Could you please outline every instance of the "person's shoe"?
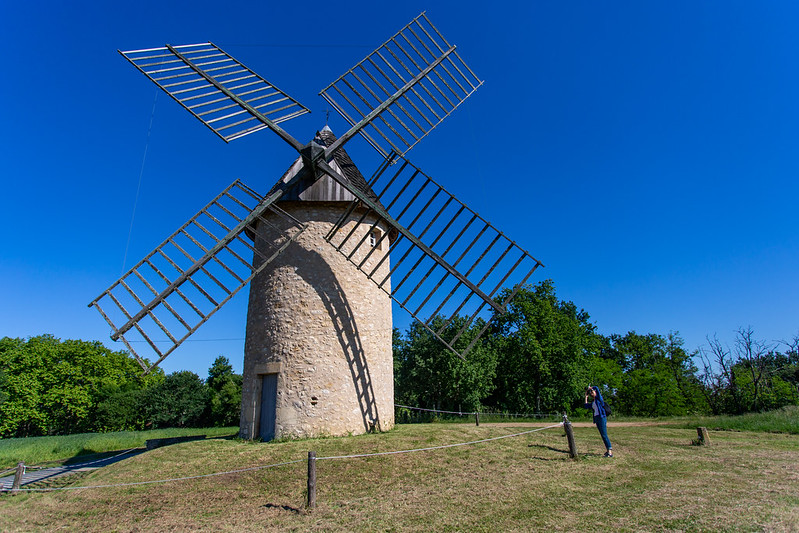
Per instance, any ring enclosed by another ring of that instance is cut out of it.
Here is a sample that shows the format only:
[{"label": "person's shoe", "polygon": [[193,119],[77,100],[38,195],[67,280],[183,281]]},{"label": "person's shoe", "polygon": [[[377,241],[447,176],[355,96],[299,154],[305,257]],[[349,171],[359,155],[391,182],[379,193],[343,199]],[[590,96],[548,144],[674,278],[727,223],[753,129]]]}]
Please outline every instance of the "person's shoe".
[{"label": "person's shoe", "polygon": [[609,451],[604,454],[605,459],[606,458],[612,458],[613,456],[613,455],[612,451]]}]

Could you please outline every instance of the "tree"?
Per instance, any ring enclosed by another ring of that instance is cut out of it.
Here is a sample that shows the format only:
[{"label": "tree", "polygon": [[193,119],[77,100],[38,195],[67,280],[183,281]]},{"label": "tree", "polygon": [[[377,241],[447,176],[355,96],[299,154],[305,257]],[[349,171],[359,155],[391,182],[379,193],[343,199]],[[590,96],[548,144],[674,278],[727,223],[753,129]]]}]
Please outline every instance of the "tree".
[{"label": "tree", "polygon": [[671,370],[673,378],[683,398],[686,410],[690,413],[706,413],[708,408],[707,404],[702,393],[702,386],[697,374],[698,370],[691,356],[683,349],[684,341],[677,332],[669,332],[667,337],[666,354],[666,360]]},{"label": "tree", "polygon": [[713,415],[731,412],[731,406],[738,403],[736,398],[737,394],[736,383],[734,377],[734,363],[730,351],[714,336],[713,338],[707,337],[707,347],[702,346],[697,349],[695,357],[699,358],[702,365],[702,372],[698,375],[703,385],[703,392]]},{"label": "tree", "polygon": [[113,431],[142,430],[146,429],[145,404],[149,390],[134,384],[128,383],[122,385],[112,384],[106,385],[99,391],[99,395],[102,399],[97,406],[94,417],[95,427],[98,431]]},{"label": "tree", "polygon": [[208,396],[206,386],[198,375],[189,371],[178,371],[170,374],[159,384],[148,390],[143,409],[147,426],[151,429],[171,427],[200,427]]},{"label": "tree", "polygon": [[641,335],[631,330],[625,336],[611,335],[612,350],[625,367],[621,386],[617,392],[617,412],[637,416],[677,416],[700,410],[702,404],[698,381],[691,377],[695,369],[690,358],[682,348],[683,341],[678,334],[672,332],[666,337],[656,334]]},{"label": "tree", "polygon": [[242,376],[234,373],[228,358],[219,355],[209,369],[206,384],[208,388],[208,404],[206,417],[211,424],[217,426],[230,426],[238,424],[240,417],[242,390]]},{"label": "tree", "polygon": [[219,390],[226,379],[234,375],[233,368],[227,357],[220,355],[214,361],[208,372],[208,376],[206,383],[209,387],[215,390]]},{"label": "tree", "polygon": [[767,370],[768,354],[773,352],[774,346],[755,338],[752,327],[738,329],[736,333],[735,349],[737,361],[747,374],[745,380],[748,384],[744,387],[740,387],[746,397],[744,400],[743,405],[746,410],[760,410],[763,406],[762,396],[767,385],[769,376]]},{"label": "tree", "polygon": [[588,383],[599,388],[604,400],[613,406],[618,410],[616,402],[617,395],[623,384],[624,374],[620,367],[615,361],[599,357],[595,357],[590,360],[587,373],[588,377],[587,382]]},{"label": "tree", "polygon": [[799,363],[794,346],[787,342],[788,351],[785,355],[776,351],[776,345],[755,338],[752,327],[738,328],[733,348],[726,347],[716,338],[708,339],[708,348],[702,347],[696,352],[703,365],[703,371],[700,375],[704,386],[704,392],[713,413],[741,414],[747,412],[778,408],[785,405],[799,404],[799,393],[796,389],[797,367]]},{"label": "tree", "polygon": [[6,391],[8,387],[8,380],[4,372],[0,369],[0,406],[6,401],[8,400],[9,396]]},{"label": "tree", "polygon": [[[416,321],[411,324],[406,339],[395,330],[394,334],[395,394],[398,403],[437,409],[468,412],[478,410],[482,401],[490,392],[497,362],[492,352],[479,342],[467,353],[464,360],[453,353],[444,345],[420,322]],[[478,320],[455,341],[455,348],[461,350],[468,346],[485,323]],[[465,317],[455,317],[444,329],[442,336],[450,342],[465,323]],[[438,317],[431,322],[431,328],[437,330],[444,325],[444,320]]]},{"label": "tree", "polygon": [[5,337],[0,340],[0,370],[5,376],[4,393],[8,398],[0,404],[0,436],[11,437],[62,434],[96,430],[95,415],[98,404],[103,400],[102,393],[107,386],[129,384],[143,388],[164,378],[160,369],[141,378],[141,366],[125,352],[109,350],[100,343],[75,340],[61,341],[49,334],[23,339]]},{"label": "tree", "polygon": [[778,361],[775,361],[773,374],[785,382],[789,384],[799,393],[799,333],[793,337],[791,341],[781,341],[786,347],[786,351]]},{"label": "tree", "polygon": [[[578,405],[582,405],[582,391],[587,384],[592,361],[600,350],[600,340],[595,331],[595,326],[589,322],[589,315],[573,303],[558,300],[552,280],[546,280],[536,285],[522,288],[509,306],[506,314],[495,317],[495,327],[490,337],[490,345],[497,354],[497,368],[496,389],[492,397],[498,408],[514,411],[533,412],[570,410]],[[507,290],[498,296],[500,301],[507,297]]]}]

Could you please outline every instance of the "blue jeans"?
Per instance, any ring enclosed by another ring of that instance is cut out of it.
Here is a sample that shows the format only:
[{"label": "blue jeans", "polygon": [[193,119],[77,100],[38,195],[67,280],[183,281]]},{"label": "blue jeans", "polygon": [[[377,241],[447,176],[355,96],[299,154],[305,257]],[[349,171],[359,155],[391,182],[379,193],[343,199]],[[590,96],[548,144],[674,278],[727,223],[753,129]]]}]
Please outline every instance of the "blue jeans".
[{"label": "blue jeans", "polygon": [[594,416],[593,421],[596,425],[602,439],[607,450],[611,450],[612,446],[607,434],[607,421],[606,417]]}]

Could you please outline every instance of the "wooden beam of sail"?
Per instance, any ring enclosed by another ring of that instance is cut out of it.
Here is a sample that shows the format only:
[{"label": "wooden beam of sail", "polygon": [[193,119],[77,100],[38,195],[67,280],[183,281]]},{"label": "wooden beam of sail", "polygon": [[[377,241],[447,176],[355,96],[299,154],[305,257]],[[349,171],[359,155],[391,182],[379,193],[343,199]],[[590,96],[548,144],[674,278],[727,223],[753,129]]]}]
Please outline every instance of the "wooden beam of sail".
[{"label": "wooden beam of sail", "polygon": [[241,63],[212,43],[174,46],[118,52],[188,111],[220,137],[227,142],[269,127],[298,149],[293,140],[276,125],[309,112],[307,108]]},{"label": "wooden beam of sail", "polygon": [[[325,238],[370,279],[390,295],[392,299],[419,321],[451,350],[461,357],[468,353],[488,326],[491,317],[496,313],[505,313],[507,305],[541,263],[481,217],[458,200],[407,160],[401,159],[394,171],[389,171],[391,157],[375,172],[368,185],[377,196],[377,202],[355,200]],[[390,273],[385,274],[382,261],[371,267],[366,266],[371,254],[370,248],[381,249],[389,247],[383,259],[391,257]],[[457,342],[470,328],[479,323],[481,329],[475,336],[469,335],[469,343],[464,347]],[[376,235],[375,230],[383,222],[397,230],[395,239],[389,233]],[[361,213],[355,226],[344,231],[344,225],[355,211]],[[367,232],[356,231],[361,224],[371,224]],[[512,288],[506,294],[501,291],[505,288]],[[358,233],[366,236],[356,239]]]},{"label": "wooden beam of sail", "polygon": [[[157,365],[193,333],[304,231],[306,226],[274,204],[283,191],[277,191],[264,198],[237,180],[93,301],[89,304],[99,311],[113,330],[112,339],[121,339],[146,372]],[[279,235],[271,248],[256,248],[252,242],[255,234]],[[135,345],[151,349],[157,360],[151,366],[141,355]],[[265,217],[267,210],[278,217]]]},{"label": "wooden beam of sail", "polygon": [[422,13],[360,62],[319,93],[352,127],[328,150],[333,151],[358,132],[385,158],[392,151],[403,155],[423,138],[451,113],[483,83],[460,58],[453,45],[449,44],[426,16]]}]

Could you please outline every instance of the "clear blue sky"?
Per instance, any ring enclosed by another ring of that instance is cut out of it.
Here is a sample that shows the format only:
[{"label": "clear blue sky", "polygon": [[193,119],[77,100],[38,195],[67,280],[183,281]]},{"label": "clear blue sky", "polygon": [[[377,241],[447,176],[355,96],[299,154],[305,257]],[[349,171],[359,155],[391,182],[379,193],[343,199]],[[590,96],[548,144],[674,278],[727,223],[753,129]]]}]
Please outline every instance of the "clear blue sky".
[{"label": "clear blue sky", "polygon": [[[118,350],[103,319],[87,303],[211,199],[235,178],[265,192],[294,159],[295,153],[269,131],[225,144],[142,76],[115,51],[212,41],[315,111],[284,126],[303,142],[325,124],[325,105],[318,92],[423,10],[486,84],[410,154],[408,158],[547,265],[533,281],[553,278],[560,296],[585,309],[603,334],[680,332],[691,351],[715,334],[728,344],[739,326],[753,326],[756,336],[772,342],[799,334],[799,180],[799,3],[725,1],[409,2],[259,2],[227,4],[220,2],[1,2],[0,41],[4,54],[0,91],[0,167],[3,189],[0,217],[0,336],[24,337],[42,334],[101,341]],[[204,376],[216,355],[224,354],[241,370],[247,296],[245,290],[162,364],[167,372],[187,368]],[[374,153],[358,138],[346,147],[365,175],[374,170]],[[397,309],[394,325],[405,328],[409,318]],[[343,133],[344,123],[331,114],[330,128]]]}]

